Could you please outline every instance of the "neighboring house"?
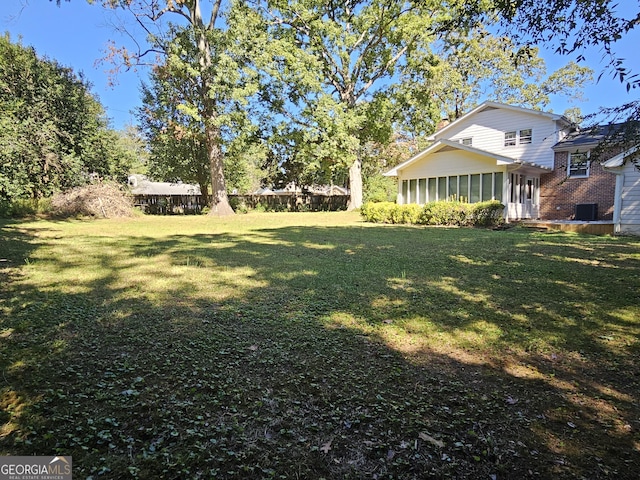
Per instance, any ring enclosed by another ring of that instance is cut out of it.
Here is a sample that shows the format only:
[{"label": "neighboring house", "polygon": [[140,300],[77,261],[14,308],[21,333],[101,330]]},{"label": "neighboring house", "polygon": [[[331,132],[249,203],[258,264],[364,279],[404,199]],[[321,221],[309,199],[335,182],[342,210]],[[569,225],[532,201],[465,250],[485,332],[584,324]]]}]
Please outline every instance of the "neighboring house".
[{"label": "neighboring house", "polygon": [[276,189],[272,190],[267,187],[261,188],[252,193],[255,195],[284,195],[288,196],[293,195],[324,195],[328,196],[337,195],[349,195],[349,189],[334,185],[314,185],[303,188],[291,182],[281,189]]},{"label": "neighboring house", "polygon": [[398,177],[398,203],[423,203],[436,200],[458,199],[472,203],[488,200],[497,200],[505,204],[505,217],[509,220],[546,218],[574,220],[578,206],[597,204],[598,218],[612,218],[613,208],[614,178],[599,165],[590,165],[588,154],[590,148],[597,143],[597,139],[587,138],[565,116],[492,102],[485,102],[467,114],[436,132],[430,139],[434,144],[391,170],[384,175]]},{"label": "neighboring house", "polygon": [[201,194],[200,187],[196,185],[179,182],[157,182],[149,180],[146,176],[136,174],[128,176],[128,183],[131,193],[134,197],[134,203],[149,213],[177,213],[196,212],[201,210]]},{"label": "neighboring house", "polygon": [[603,164],[604,169],[613,173],[616,175],[613,219],[615,233],[640,235],[640,144],[613,157]]}]

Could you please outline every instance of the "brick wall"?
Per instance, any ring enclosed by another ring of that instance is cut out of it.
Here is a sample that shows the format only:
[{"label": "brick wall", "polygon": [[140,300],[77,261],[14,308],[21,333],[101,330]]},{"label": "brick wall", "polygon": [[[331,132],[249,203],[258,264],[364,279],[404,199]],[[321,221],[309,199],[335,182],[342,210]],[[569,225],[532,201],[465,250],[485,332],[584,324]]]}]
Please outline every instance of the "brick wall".
[{"label": "brick wall", "polygon": [[[576,204],[591,204],[596,203],[598,207],[598,220],[612,220],[615,188],[615,175],[609,172],[604,171],[600,162],[592,162],[590,166],[589,177],[585,178],[567,178],[567,172],[568,152],[555,152],[555,164],[553,172],[541,175],[540,196],[540,215],[542,219],[553,220],[573,220],[575,213]],[[604,159],[611,158],[611,154]]]}]

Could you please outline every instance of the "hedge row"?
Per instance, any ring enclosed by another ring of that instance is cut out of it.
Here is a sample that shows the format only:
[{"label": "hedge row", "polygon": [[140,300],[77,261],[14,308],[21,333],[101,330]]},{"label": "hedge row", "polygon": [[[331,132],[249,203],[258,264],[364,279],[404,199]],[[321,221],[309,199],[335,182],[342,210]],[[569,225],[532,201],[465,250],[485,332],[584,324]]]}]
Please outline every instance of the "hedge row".
[{"label": "hedge row", "polygon": [[471,204],[467,203],[447,201],[439,201],[437,202],[430,202],[424,205],[411,204],[401,205],[392,202],[366,203],[361,207],[361,214],[366,221],[376,223],[405,224],[458,226],[492,226],[502,223],[504,206],[499,201],[488,201]]}]

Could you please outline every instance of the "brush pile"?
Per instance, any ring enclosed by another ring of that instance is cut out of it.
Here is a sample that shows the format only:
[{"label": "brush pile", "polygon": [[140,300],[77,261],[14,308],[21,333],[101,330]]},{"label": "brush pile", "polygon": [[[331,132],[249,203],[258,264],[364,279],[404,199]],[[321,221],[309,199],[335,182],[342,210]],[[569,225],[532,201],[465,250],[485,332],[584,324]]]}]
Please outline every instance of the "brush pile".
[{"label": "brush pile", "polygon": [[88,216],[100,218],[107,218],[130,217],[134,216],[133,200],[130,194],[126,192],[117,183],[99,182],[80,187],[77,187],[65,192],[57,194],[52,198],[52,213],[57,216],[67,217],[82,216]]}]

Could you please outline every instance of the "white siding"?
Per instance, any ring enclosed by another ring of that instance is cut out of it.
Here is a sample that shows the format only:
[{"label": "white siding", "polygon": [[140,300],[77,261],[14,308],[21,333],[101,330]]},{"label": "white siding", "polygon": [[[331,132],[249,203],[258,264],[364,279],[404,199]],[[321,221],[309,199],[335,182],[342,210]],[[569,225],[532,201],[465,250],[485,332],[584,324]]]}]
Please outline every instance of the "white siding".
[{"label": "white siding", "polygon": [[438,152],[431,154],[426,158],[421,161],[416,162],[403,169],[398,172],[398,180],[418,178],[483,173],[502,171],[506,173],[506,166],[496,166],[496,160],[491,158],[459,150],[454,151]]},{"label": "white siding", "polygon": [[[554,155],[551,147],[559,141],[560,137],[559,127],[557,122],[545,116],[527,112],[493,108],[476,113],[466,120],[446,131],[442,137],[436,133],[435,139],[446,138],[453,141],[457,141],[466,138],[472,138],[472,147],[523,161],[553,168],[553,161]],[[504,146],[504,133],[508,131],[518,131],[532,128],[532,143],[507,147]]]},{"label": "white siding", "polygon": [[620,221],[621,233],[629,233],[640,234],[640,172],[632,162],[626,162],[624,169],[624,181],[620,199],[615,199],[621,202]]}]

